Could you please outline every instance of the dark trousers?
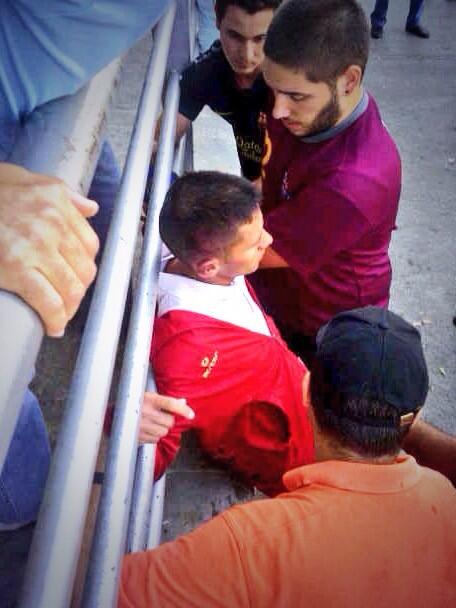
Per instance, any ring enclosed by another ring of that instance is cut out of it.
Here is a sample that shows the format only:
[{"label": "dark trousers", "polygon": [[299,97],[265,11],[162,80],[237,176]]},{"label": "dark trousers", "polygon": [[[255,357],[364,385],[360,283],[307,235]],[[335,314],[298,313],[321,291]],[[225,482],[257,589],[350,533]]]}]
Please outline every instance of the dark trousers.
[{"label": "dark trousers", "polygon": [[[389,0],[376,0],[375,6],[371,16],[371,25],[379,27],[384,27],[386,20],[387,11],[388,11]],[[410,2],[409,11],[406,24],[407,27],[412,27],[418,24],[423,10],[424,0],[411,0]]]}]

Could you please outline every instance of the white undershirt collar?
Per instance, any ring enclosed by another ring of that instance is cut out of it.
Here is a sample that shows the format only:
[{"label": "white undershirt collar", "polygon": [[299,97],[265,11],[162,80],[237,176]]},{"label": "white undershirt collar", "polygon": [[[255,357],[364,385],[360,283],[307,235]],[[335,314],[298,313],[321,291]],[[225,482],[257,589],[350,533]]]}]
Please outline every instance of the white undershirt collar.
[{"label": "white undershirt collar", "polygon": [[231,285],[219,285],[207,283],[181,275],[161,272],[159,276],[158,311],[158,318],[171,310],[184,310],[209,316],[225,322],[230,323],[261,334],[270,336],[270,332],[263,313],[250,294],[246,284],[244,276],[235,277]]}]

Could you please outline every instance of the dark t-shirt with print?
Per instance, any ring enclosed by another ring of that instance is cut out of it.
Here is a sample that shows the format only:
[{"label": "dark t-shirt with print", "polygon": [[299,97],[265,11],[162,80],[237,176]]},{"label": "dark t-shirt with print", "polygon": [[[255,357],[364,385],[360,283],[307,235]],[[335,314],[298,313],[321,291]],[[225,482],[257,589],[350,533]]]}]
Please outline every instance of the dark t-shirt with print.
[{"label": "dark t-shirt with print", "polygon": [[260,176],[264,141],[264,126],[259,114],[265,111],[268,97],[268,89],[261,75],[256,80],[250,89],[239,89],[236,85],[233,71],[225,57],[219,41],[216,41],[210,48],[183,70],[181,81],[181,94],[179,112],[193,122],[206,104],[224,119],[231,124],[235,137],[242,173],[247,179],[254,180]]}]

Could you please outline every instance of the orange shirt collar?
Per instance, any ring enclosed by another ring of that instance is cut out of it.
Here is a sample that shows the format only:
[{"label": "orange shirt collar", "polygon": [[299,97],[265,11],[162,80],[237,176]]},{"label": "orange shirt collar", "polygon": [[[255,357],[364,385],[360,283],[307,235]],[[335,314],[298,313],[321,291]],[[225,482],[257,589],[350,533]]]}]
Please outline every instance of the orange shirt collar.
[{"label": "orange shirt collar", "polygon": [[395,464],[379,465],[342,461],[327,461],[300,467],[287,472],[283,477],[284,486],[290,491],[314,484],[328,486],[349,491],[371,493],[394,493],[413,486],[419,481],[421,474],[420,468],[413,457],[403,453],[397,457]]}]

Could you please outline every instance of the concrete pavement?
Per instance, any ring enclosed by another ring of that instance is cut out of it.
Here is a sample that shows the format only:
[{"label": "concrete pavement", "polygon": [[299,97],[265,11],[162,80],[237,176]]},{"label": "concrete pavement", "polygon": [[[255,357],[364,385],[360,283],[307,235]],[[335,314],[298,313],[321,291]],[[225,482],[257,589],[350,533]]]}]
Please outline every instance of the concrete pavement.
[{"label": "concrete pavement", "polygon": [[[366,84],[377,100],[384,120],[398,145],[403,163],[403,186],[396,232],[393,238],[391,253],[393,268],[391,308],[420,327],[430,372],[431,389],[424,411],[425,418],[439,428],[456,435],[456,329],[451,322],[456,310],[456,43],[456,4],[448,0],[427,0],[421,22],[432,32],[429,40],[418,39],[404,32],[407,2],[391,2],[383,40],[372,40],[370,60],[366,76]],[[362,4],[366,11],[371,9],[374,1],[363,0]]]}]

